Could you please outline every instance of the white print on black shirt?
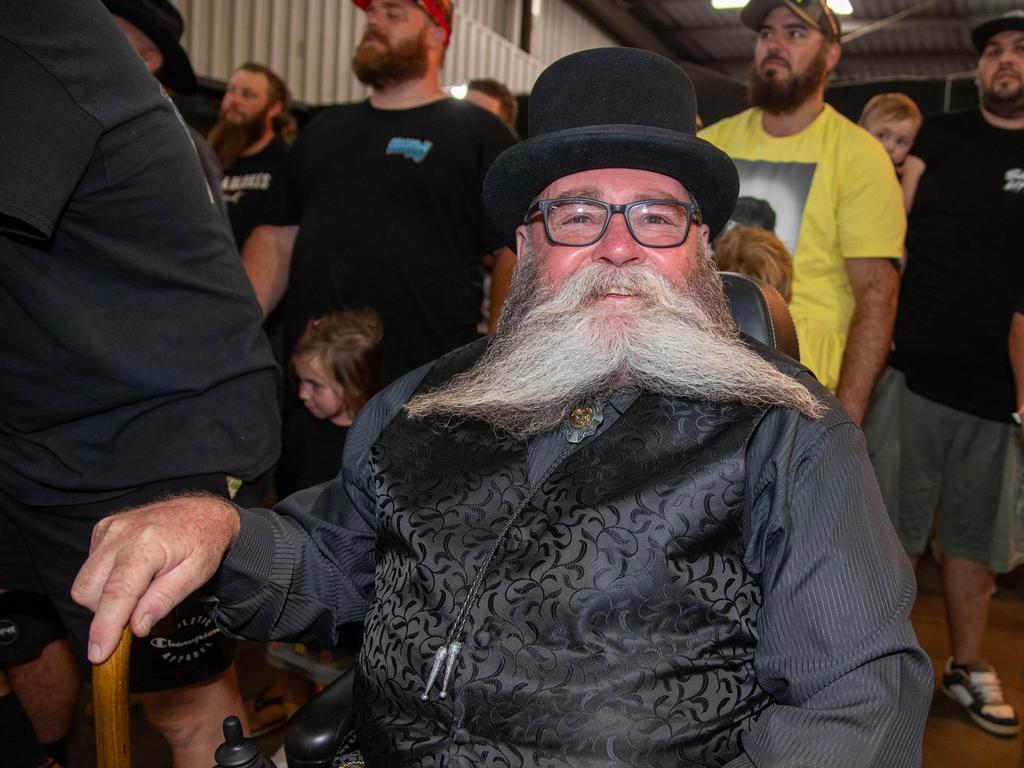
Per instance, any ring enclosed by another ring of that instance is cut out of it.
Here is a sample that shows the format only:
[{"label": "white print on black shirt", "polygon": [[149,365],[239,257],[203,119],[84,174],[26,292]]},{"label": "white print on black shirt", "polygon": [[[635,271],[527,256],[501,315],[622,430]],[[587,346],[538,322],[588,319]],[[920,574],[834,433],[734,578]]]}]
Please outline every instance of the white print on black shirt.
[{"label": "white print on black shirt", "polygon": [[1005,175],[1006,183],[1002,191],[1019,193],[1024,192],[1024,170],[1019,168],[1015,168],[1007,171]]},{"label": "white print on black shirt", "polygon": [[[177,623],[178,635],[181,639],[175,640],[165,637],[153,637],[148,641],[152,647],[163,650],[161,657],[165,662],[182,663],[194,660],[205,654],[212,646],[220,631],[207,616],[193,616]],[[195,634],[182,637],[186,632]]]},{"label": "white print on black shirt", "polygon": [[271,173],[265,172],[242,174],[232,176],[226,175],[222,178],[221,185],[224,198],[227,203],[234,204],[240,201],[245,191],[268,191],[272,178]]}]

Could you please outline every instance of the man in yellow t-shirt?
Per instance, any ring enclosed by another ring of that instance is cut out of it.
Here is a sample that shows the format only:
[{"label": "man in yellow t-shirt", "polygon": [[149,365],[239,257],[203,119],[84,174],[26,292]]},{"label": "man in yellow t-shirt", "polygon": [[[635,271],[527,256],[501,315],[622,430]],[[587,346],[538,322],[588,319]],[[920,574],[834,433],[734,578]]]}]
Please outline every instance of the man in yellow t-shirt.
[{"label": "man in yellow t-shirt", "polygon": [[840,58],[839,23],[823,0],[752,0],[741,13],[743,23],[758,33],[749,87],[750,109],[708,127],[700,135],[731,155],[741,175],[740,200],[774,214],[774,231],[794,255],[793,296],[790,307],[798,332],[802,360],[826,386],[835,391],[854,421],[860,424],[876,380],[882,371],[891,342],[898,287],[896,261],[901,255],[906,226],[901,194],[894,170],[883,148],[870,135],[824,103],[825,81]]}]

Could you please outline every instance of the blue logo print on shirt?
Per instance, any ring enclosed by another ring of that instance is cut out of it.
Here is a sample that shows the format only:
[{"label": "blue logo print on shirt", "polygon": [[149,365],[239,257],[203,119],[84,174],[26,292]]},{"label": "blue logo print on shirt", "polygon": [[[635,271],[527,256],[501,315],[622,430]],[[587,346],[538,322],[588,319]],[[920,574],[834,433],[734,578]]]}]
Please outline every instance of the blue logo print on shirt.
[{"label": "blue logo print on shirt", "polygon": [[415,162],[419,163],[423,161],[433,146],[432,142],[427,140],[419,140],[410,138],[394,137],[389,142],[386,148],[386,155],[402,155]]}]

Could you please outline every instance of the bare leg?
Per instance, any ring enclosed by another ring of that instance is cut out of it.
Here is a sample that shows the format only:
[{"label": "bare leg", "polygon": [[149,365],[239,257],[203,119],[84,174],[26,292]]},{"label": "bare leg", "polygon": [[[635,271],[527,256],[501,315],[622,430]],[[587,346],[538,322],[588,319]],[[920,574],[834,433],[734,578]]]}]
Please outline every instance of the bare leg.
[{"label": "bare leg", "polygon": [[234,664],[214,679],[206,683],[190,685],[182,688],[139,695],[150,721],[164,736],[171,748],[174,768],[189,768],[212,765],[214,752],[223,741],[222,720],[229,715],[237,715],[243,722],[243,727],[248,733],[248,726],[239,692],[235,668]]},{"label": "bare leg", "polygon": [[942,568],[950,642],[954,663],[964,665],[980,661],[982,657],[982,646],[994,581],[994,575],[985,562],[947,556],[943,558]]}]

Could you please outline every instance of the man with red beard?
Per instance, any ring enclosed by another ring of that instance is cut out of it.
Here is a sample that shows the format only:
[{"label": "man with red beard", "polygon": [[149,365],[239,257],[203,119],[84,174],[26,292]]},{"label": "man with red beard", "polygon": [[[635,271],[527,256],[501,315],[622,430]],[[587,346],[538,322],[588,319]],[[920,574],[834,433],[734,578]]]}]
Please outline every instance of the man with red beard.
[{"label": "man with red beard", "polygon": [[1012,570],[1008,557],[1013,532],[1005,527],[1017,514],[1000,515],[1000,507],[1017,509],[1020,472],[1006,470],[1007,451],[1017,451],[1020,430],[1011,417],[1024,414],[1024,398],[1018,398],[1006,343],[1024,276],[1024,10],[1015,10],[977,26],[971,35],[979,54],[977,73],[980,107],[926,118],[904,181],[916,185],[907,238],[908,263],[902,282],[892,365],[882,380],[866,426],[890,515],[915,566],[934,529],[941,534],[943,577],[951,655],[944,669],[942,687],[984,731],[1003,737],[1020,733],[1019,715],[1005,697],[996,671],[983,661],[983,642],[996,571]]},{"label": "man with red beard", "polygon": [[826,79],[841,57],[839,21],[823,0],[753,0],[740,12],[741,21],[758,34],[749,87],[751,109],[715,124],[700,134],[732,156],[740,173],[741,195],[766,201],[776,213],[775,233],[793,255],[794,273],[791,310],[800,341],[801,359],[826,386],[836,393],[854,422],[860,423],[890,347],[899,284],[895,261],[901,256],[905,226],[900,190],[891,163],[869,135],[823,102]]},{"label": "man with red beard", "polygon": [[[350,431],[341,476],[284,500],[274,511],[244,510],[211,498],[180,498],[129,512],[99,524],[92,556],[75,583],[75,598],[96,609],[94,661],[106,656],[126,622],[140,633],[191,584],[214,576],[219,622],[247,635],[330,638],[339,623],[366,618],[355,687],[359,766],[668,766],[909,768],[918,764],[933,675],[909,623],[914,581],[881,503],[860,435],[836,400],[799,364],[736,334],[709,249],[709,238],[726,225],[739,185],[729,156],[694,135],[696,106],[692,84],[677,65],[648,51],[613,47],[574,54],[551,65],[538,80],[530,99],[530,138],[502,153],[486,176],[483,203],[519,258],[508,306],[495,336],[469,344],[397,380],[364,408]],[[185,513],[202,524],[188,529],[173,522]]]},{"label": "man with red beard", "polygon": [[283,171],[287,159],[288,145],[282,135],[289,141],[294,138],[295,122],[288,109],[289,95],[285,83],[272,70],[258,63],[247,62],[234,71],[228,81],[220,109],[218,121],[209,134],[209,142],[216,153],[224,173],[221,185],[237,247],[241,249],[249,235],[259,222],[268,200],[273,182]]},{"label": "man with red beard", "polygon": [[[452,7],[448,0],[353,0],[366,14],[366,29],[353,61],[354,73],[373,89],[367,101],[328,110],[305,128],[293,148],[286,171],[263,220],[243,249],[242,260],[266,314],[284,298],[284,359],[288,357],[308,321],[340,307],[371,307],[379,313],[385,331],[381,351],[381,376],[386,382],[476,337],[482,296],[482,258],[497,250],[495,274],[510,274],[513,258],[487,224],[479,199],[483,177],[492,160],[514,140],[498,118],[446,95],[440,85],[440,71],[451,33]],[[492,301],[496,312],[504,298],[505,283],[497,279]]]}]

